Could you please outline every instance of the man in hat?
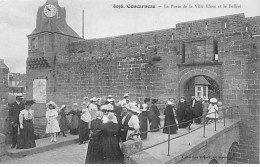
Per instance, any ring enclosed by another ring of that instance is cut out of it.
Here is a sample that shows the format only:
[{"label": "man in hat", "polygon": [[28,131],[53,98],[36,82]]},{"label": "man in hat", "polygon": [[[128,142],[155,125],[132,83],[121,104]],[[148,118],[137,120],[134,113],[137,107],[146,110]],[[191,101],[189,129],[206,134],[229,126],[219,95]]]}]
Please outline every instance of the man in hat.
[{"label": "man in hat", "polygon": [[203,118],[201,118],[203,110],[202,102],[200,101],[200,97],[196,97],[195,100],[194,107],[193,105],[193,110],[194,118],[198,118],[194,120],[195,123],[200,124],[201,124],[201,119]]},{"label": "man in hat", "polygon": [[[181,96],[179,102],[177,106],[177,110],[176,111],[178,123],[181,123],[184,122],[184,118],[187,105],[186,106],[186,102],[184,96]],[[184,124],[180,124],[179,127],[180,128],[184,128],[187,126]]]},{"label": "man in hat", "polygon": [[23,98],[23,95],[21,94],[17,94],[16,96],[16,100],[15,102],[10,104],[9,107],[9,119],[11,123],[10,123],[12,127],[12,144],[11,148],[15,148],[17,144],[18,129],[19,125],[19,117],[20,111],[21,111],[25,109],[24,103],[22,102]]},{"label": "man in hat", "polygon": [[122,113],[122,108],[115,105],[115,100],[113,97],[110,101],[110,104],[112,104],[114,109],[113,111],[116,117],[118,122],[120,121],[121,111]]},{"label": "man in hat", "polygon": [[97,98],[97,103],[96,104],[98,108],[99,111],[100,109],[100,108],[102,105],[102,98]]},{"label": "man in hat", "polygon": [[117,106],[122,107],[125,105],[130,103],[129,94],[130,93],[125,93],[124,95],[124,99],[118,102]]}]

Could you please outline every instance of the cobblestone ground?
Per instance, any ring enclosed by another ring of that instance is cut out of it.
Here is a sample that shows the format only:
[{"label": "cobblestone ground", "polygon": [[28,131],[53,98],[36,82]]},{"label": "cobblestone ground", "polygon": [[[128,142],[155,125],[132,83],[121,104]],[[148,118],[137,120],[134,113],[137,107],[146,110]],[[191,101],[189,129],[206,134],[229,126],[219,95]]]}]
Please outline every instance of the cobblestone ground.
[{"label": "cobblestone ground", "polygon": [[[84,164],[88,145],[88,143],[80,145],[76,144],[69,145],[64,147],[62,147],[41,153],[40,153],[22,158],[7,158],[3,160],[0,164],[53,164]],[[164,141],[168,139],[168,135],[162,133],[162,128],[159,132],[151,133],[148,134],[148,138],[147,139],[143,141],[143,148],[156,144],[162,141]],[[181,135],[185,133],[189,133],[187,128],[183,129],[179,129],[177,134],[173,135],[171,135],[171,138],[174,137]],[[191,129],[193,130],[198,128],[202,126],[203,125],[200,125],[192,124]],[[163,125],[163,122],[160,123]]]},{"label": "cobblestone ground", "polygon": [[2,164],[84,164],[85,162],[85,160],[87,149],[88,144],[86,143],[87,144],[77,145],[79,144],[74,144],[67,146],[59,148],[45,152],[33,155],[28,156],[28,157],[12,159],[5,161],[2,162]]}]

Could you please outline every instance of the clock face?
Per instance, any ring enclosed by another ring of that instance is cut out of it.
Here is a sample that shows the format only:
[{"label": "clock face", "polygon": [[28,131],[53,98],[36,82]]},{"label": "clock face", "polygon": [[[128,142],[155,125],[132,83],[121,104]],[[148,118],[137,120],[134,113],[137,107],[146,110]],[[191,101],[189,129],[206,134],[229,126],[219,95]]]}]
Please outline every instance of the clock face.
[{"label": "clock face", "polygon": [[43,11],[46,16],[48,17],[52,17],[56,15],[57,11],[57,8],[53,5],[49,4],[44,7],[44,11]]}]

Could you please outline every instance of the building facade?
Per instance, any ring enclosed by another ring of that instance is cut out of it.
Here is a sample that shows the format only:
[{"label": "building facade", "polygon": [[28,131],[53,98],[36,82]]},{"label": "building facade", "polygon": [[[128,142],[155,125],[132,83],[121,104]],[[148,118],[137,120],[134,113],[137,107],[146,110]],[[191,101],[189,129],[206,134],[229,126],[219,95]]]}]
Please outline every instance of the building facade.
[{"label": "building facade", "polygon": [[49,0],[38,9],[36,27],[34,31],[28,36],[28,54],[26,74],[27,83],[26,88],[26,97],[32,99],[36,99],[37,103],[34,107],[37,118],[35,124],[36,133],[44,135],[46,102],[53,100],[59,105],[65,104],[70,106],[75,102],[82,103],[84,96],[92,97],[112,95],[119,101],[124,93],[129,92],[131,99],[142,102],[145,97],[157,98],[162,102],[172,97],[176,99],[183,95],[188,99],[198,91],[195,83],[196,77],[202,77],[208,82],[205,89],[209,98],[216,97],[222,101],[226,106],[239,105],[239,115],[242,121],[240,129],[239,157],[231,160],[238,162],[247,163],[259,162],[259,80],[260,76],[259,69],[260,35],[260,16],[247,18],[244,14],[237,14],[214,18],[178,23],[175,28],[149,32],[124,35],[115,37],[85,40],[78,35],[67,25],[65,8],[60,7],[57,0]]}]

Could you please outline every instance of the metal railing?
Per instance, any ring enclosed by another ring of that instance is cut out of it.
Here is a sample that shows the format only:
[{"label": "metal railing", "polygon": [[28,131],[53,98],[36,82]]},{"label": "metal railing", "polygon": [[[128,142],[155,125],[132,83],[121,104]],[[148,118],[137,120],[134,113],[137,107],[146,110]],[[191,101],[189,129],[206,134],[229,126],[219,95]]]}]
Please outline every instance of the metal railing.
[{"label": "metal railing", "polygon": [[[140,131],[138,135],[140,136],[140,134],[144,134],[149,132],[153,132],[158,130],[168,128],[168,139],[159,143],[157,143],[151,146],[149,146],[143,149],[144,150],[157,146],[164,143],[168,142],[168,157],[170,154],[170,141],[181,137],[191,133],[192,132],[197,131],[197,130],[202,128],[203,127],[203,137],[206,137],[206,132],[205,127],[210,124],[206,124],[206,116],[211,114],[215,113],[215,117],[214,121],[215,125],[215,131],[217,131],[217,125],[216,127],[217,121],[216,115],[218,111],[214,111],[216,112],[206,114],[199,117],[194,118],[188,121],[176,124],[174,124],[158,128],[147,131],[141,132]],[[194,121],[199,119],[203,118],[203,126],[200,126],[200,127],[195,129],[191,131],[190,127],[189,130],[189,132],[175,137],[174,138],[170,138],[170,127],[171,127],[184,124],[190,123]],[[233,110],[234,108],[238,108],[238,106],[232,106],[224,108],[223,109],[223,126],[226,126],[226,118],[227,116],[230,117],[232,123],[233,121],[233,116],[234,114],[238,114],[239,116],[239,113],[234,113]],[[231,110],[230,115],[227,115],[228,112],[226,111]]]}]

